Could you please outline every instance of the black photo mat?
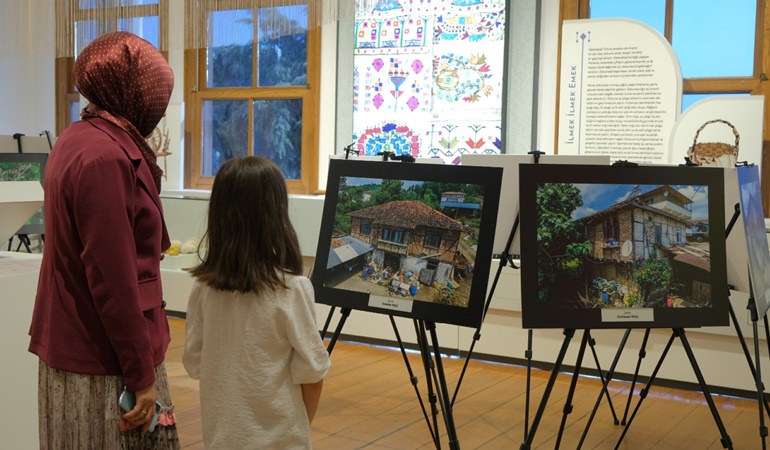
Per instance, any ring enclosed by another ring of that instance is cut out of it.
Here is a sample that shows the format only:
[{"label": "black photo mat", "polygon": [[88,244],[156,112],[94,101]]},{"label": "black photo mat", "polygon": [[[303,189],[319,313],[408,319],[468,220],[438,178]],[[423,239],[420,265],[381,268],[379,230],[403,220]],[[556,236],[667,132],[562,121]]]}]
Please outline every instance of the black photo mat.
[{"label": "black photo mat", "polygon": [[[41,153],[0,153],[0,182],[5,181],[39,181],[43,186],[43,178],[48,155]],[[44,234],[43,210],[42,206],[16,233],[17,235],[22,234]]]},{"label": "black photo mat", "polygon": [[520,168],[522,312],[522,327],[584,329],[611,328],[676,328],[729,325],[729,312],[726,267],[724,189],[724,168],[645,166],[634,167],[550,165],[522,164]]},{"label": "black photo mat", "polygon": [[743,218],[748,258],[748,267],[752,291],[759,317],[765,316],[770,306],[770,251],[768,247],[767,234],[764,218],[764,212],[761,195],[760,177],[758,167],[753,165],[737,168],[740,197],[740,210]]},{"label": "black photo mat", "polygon": [[499,203],[502,168],[497,168],[332,159],[330,163],[326,194],[315,262],[311,277],[317,302],[333,306],[405,317],[432,322],[474,327],[481,324],[492,256],[492,246]]}]

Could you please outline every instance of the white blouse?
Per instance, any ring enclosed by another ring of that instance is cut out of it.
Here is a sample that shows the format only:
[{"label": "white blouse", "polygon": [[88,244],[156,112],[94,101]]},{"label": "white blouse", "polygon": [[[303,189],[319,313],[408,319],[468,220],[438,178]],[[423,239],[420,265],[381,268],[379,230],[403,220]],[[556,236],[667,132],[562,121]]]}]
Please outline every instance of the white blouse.
[{"label": "white blouse", "polygon": [[279,288],[259,295],[219,291],[197,281],[193,287],[188,304],[186,323],[186,339],[183,360],[184,367],[193,379],[200,379],[200,395],[204,443],[207,449],[311,449],[310,428],[300,386],[320,381],[329,370],[330,361],[316,324],[313,286],[306,277],[286,274],[287,289]]}]

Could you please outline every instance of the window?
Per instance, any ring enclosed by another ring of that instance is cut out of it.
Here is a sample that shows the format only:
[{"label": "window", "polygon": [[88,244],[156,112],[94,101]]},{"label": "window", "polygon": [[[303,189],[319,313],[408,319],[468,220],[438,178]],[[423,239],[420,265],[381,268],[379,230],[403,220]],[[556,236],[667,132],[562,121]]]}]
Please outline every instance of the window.
[{"label": "window", "polygon": [[56,0],[57,28],[57,47],[55,67],[56,127],[57,135],[73,122],[79,120],[80,108],[80,96],[73,84],[71,74],[74,61],[80,51],[94,39],[105,33],[115,31],[128,31],[145,39],[157,47],[167,58],[168,27],[167,23],[168,9],[168,0]]},{"label": "window", "polygon": [[404,244],[404,234],[403,230],[387,228],[383,228],[382,236],[382,240],[398,244]]},{"label": "window", "polygon": [[619,219],[617,215],[612,215],[605,218],[603,226],[605,243],[612,243],[612,245],[618,245],[619,235]]},{"label": "window", "polygon": [[185,188],[209,189],[220,166],[230,158],[254,155],[267,157],[282,169],[291,193],[313,193],[317,186],[317,144],[320,49],[320,32],[318,27],[308,27],[308,3],[300,0],[259,0],[233,2],[221,1],[189,2],[187,29],[201,31],[202,35],[192,38],[198,41],[185,52],[185,131],[186,149]]},{"label": "window", "polygon": [[[718,95],[765,95],[766,110],[770,101],[767,83],[768,61],[763,57],[770,49],[770,39],[763,31],[763,18],[767,16],[770,3],[763,0],[738,0],[734,2],[687,0],[655,0],[644,2],[622,2],[611,0],[561,0],[561,16],[563,20],[571,19],[620,17],[638,20],[655,28],[670,42],[680,62],[683,76],[683,109],[703,97]],[[770,211],[770,191],[764,190],[763,195],[765,211]],[[764,134],[770,132],[769,126],[770,116],[765,115]],[[763,173],[767,173],[770,168],[765,163],[762,167]]]},{"label": "window", "polygon": [[426,232],[424,242],[424,247],[433,248],[439,248],[441,241],[441,233],[435,230],[431,230]]},{"label": "window", "polygon": [[361,220],[360,225],[360,234],[366,236],[370,236],[371,234],[371,225],[372,225],[371,221],[367,220]]}]

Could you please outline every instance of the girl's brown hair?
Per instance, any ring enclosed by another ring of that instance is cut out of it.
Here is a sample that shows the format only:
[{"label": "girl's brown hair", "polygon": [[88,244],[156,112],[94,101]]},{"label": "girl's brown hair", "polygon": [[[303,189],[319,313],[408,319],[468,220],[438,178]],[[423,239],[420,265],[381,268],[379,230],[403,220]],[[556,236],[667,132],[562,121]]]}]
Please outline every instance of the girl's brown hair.
[{"label": "girl's brown hair", "polygon": [[191,270],[192,277],[219,290],[260,293],[265,289],[274,289],[278,286],[286,287],[281,271],[301,276],[303,266],[296,233],[289,220],[288,211],[288,197],[285,180],[282,172],[275,164],[264,158],[251,156],[229,160],[220,168],[215,178],[210,199],[208,215],[208,227],[204,240],[209,246],[201,264]]}]

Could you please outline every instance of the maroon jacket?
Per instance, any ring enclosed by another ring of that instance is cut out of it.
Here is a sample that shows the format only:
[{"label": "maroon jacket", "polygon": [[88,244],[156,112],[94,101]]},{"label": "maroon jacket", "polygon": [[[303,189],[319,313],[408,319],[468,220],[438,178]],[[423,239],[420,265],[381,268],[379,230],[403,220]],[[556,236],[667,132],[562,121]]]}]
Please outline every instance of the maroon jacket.
[{"label": "maroon jacket", "polygon": [[125,131],[102,118],[88,118],[75,123],[60,136],[48,160],[44,178],[45,246],[30,333],[31,337],[30,350],[53,368],[83,374],[106,375],[123,375],[128,389],[134,391],[148,387],[154,382],[154,367],[163,361],[170,339],[167,317],[163,308],[160,272],[160,255],[169,245],[160,200],[149,169],[136,145]]}]

